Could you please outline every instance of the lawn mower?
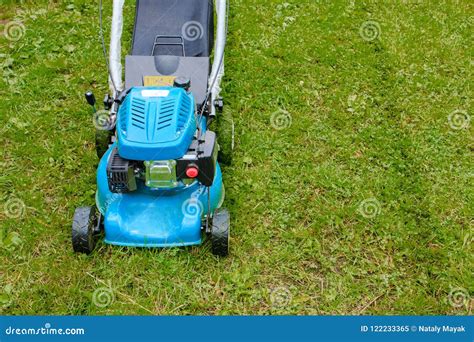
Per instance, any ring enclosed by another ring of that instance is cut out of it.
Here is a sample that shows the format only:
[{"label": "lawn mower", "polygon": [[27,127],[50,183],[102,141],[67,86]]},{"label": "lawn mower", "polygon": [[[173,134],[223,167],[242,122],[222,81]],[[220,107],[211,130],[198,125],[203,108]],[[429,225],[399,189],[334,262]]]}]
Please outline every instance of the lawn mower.
[{"label": "lawn mower", "polygon": [[[110,47],[108,53],[102,35],[102,1],[100,1],[100,16],[102,43],[109,73],[110,93],[104,97],[104,110],[96,110],[96,100],[92,91],[85,94],[88,103],[93,107],[96,130],[96,149],[100,160],[97,172],[96,206],[76,208],[72,226],[72,242],[74,251],[88,254],[93,251],[99,236],[104,233],[105,243],[119,246],[161,248],[201,245],[206,235],[210,237],[212,253],[219,256],[227,256],[229,249],[230,216],[228,211],[222,208],[224,192],[220,163],[230,163],[233,144],[233,124],[224,108],[223,101],[220,97],[220,85],[224,72],[224,50],[226,41],[228,4],[223,0],[206,0],[137,0],[131,52],[125,59],[125,83],[122,78],[121,45],[124,0],[114,0]],[[217,18],[216,35],[214,40],[214,12]],[[215,131],[208,127],[215,122]]]}]

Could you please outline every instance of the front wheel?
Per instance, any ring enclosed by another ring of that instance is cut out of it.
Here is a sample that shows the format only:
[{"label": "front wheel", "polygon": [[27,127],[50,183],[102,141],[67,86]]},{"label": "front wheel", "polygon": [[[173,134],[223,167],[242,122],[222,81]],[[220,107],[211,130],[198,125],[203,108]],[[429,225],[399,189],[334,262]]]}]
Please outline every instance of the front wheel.
[{"label": "front wheel", "polygon": [[95,247],[97,234],[98,220],[95,207],[81,207],[76,209],[73,220],[72,227],[72,240],[73,250],[78,253],[91,254]]},{"label": "front wheel", "polygon": [[230,215],[227,209],[218,209],[215,213],[212,222],[211,237],[212,249],[212,253],[215,255],[224,257],[229,254],[230,225]]}]

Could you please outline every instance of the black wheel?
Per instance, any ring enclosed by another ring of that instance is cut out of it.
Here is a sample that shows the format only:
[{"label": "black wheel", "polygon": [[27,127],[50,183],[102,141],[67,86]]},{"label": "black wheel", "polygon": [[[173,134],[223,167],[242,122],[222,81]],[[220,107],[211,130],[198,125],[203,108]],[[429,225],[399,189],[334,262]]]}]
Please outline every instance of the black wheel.
[{"label": "black wheel", "polygon": [[219,148],[218,159],[219,162],[225,165],[232,165],[232,158],[234,147],[235,142],[234,141],[235,131],[233,119],[232,114],[225,106],[221,114],[217,116],[217,131]]},{"label": "black wheel", "polygon": [[212,222],[211,234],[212,252],[214,255],[226,257],[229,253],[230,224],[230,215],[227,209],[218,209],[215,213]]},{"label": "black wheel", "polygon": [[95,207],[81,207],[76,209],[73,220],[72,227],[72,243],[74,251],[78,253],[90,254],[94,250],[96,243],[96,238],[97,234],[96,229],[98,225],[98,220]]},{"label": "black wheel", "polygon": [[109,147],[109,146],[112,142],[113,131],[109,130],[102,130],[96,129],[95,138],[95,142],[97,155],[100,160],[107,151]]}]

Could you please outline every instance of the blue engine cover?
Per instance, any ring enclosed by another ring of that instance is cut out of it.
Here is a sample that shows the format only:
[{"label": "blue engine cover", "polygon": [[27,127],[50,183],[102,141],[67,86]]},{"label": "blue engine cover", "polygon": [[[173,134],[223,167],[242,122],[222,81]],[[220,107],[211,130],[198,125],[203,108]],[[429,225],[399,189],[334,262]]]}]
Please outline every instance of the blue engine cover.
[{"label": "blue engine cover", "polygon": [[167,160],[178,159],[184,156],[188,150],[196,131],[196,118],[194,97],[183,89],[171,87],[138,87],[132,88],[119,109],[117,125],[119,155],[123,158],[131,160],[144,161]]}]

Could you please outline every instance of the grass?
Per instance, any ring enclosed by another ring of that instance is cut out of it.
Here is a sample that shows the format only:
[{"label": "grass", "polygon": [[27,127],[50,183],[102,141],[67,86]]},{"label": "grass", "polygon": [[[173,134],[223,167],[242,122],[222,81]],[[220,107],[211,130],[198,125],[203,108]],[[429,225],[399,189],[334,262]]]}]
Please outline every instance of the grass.
[{"label": "grass", "polygon": [[[358,2],[295,1],[232,0],[223,95],[236,121],[237,143],[233,166],[225,168],[226,204],[233,217],[231,256],[222,260],[211,255],[208,244],[198,248],[159,250],[117,248],[101,244],[93,256],[74,255],[70,244],[70,221],[76,206],[94,204],[96,160],[90,111],[82,96],[90,88],[100,97],[108,88],[98,37],[97,5],[90,1],[0,1],[0,30],[13,21],[26,30],[17,42],[0,36],[0,101],[2,161],[0,183],[2,205],[0,259],[0,314],[159,314],[472,314],[474,288],[473,231],[473,129],[468,120],[472,111],[472,44],[473,4],[468,1],[426,2],[422,1]],[[125,34],[130,42],[133,17],[133,2],[128,2]],[[370,32],[361,29],[366,21],[374,21],[380,36],[369,42]],[[106,1],[106,16],[110,18],[110,1]]]}]

